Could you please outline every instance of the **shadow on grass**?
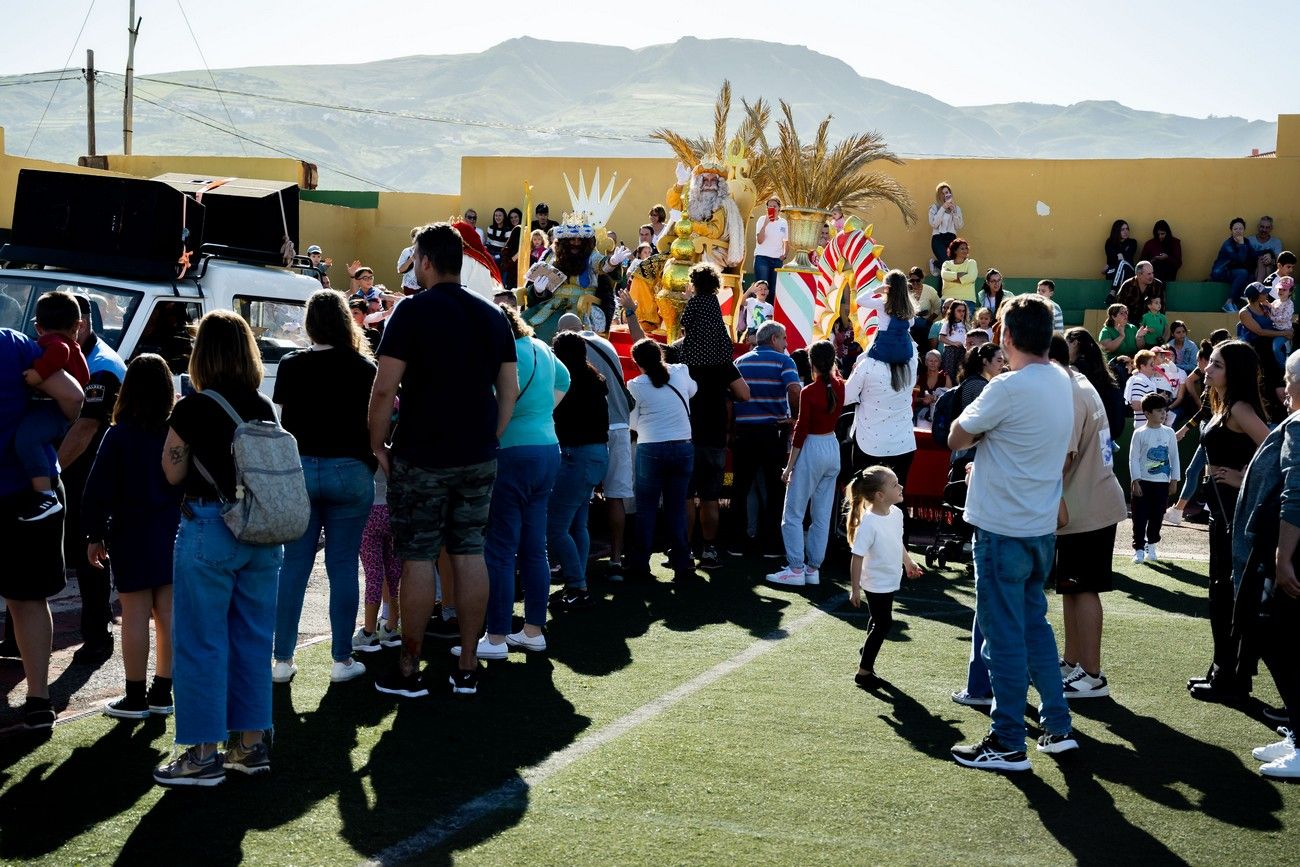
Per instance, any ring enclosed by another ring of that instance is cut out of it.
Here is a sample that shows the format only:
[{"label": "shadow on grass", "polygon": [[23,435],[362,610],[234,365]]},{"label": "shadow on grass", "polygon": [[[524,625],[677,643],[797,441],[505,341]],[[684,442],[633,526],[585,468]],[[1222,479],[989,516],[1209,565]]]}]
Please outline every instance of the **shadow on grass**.
[{"label": "shadow on grass", "polygon": [[1170,561],[1160,560],[1153,564],[1151,563],[1146,564],[1145,568],[1193,587],[1203,592],[1207,590],[1207,580],[1206,574],[1187,569]]},{"label": "shadow on grass", "polygon": [[[1130,598],[1156,610],[1196,618],[1204,618],[1208,616],[1208,603],[1204,592],[1195,595],[1166,588],[1139,580],[1117,570],[1112,570],[1113,589],[1122,592]],[[1176,566],[1170,566],[1168,571],[1161,569],[1159,574],[1171,574],[1179,572],[1189,576],[1196,577],[1193,573]],[[1203,578],[1200,585],[1204,586]],[[1196,583],[1189,580],[1189,584]]]},{"label": "shadow on grass", "polygon": [[[371,856],[425,831],[433,819],[450,815],[473,800],[502,786],[525,788],[517,772],[570,744],[589,724],[553,686],[551,662],[543,657],[528,657],[525,663],[489,664],[482,675],[483,693],[465,702],[446,693],[401,704],[373,689],[369,678],[331,686],[314,711],[295,712],[291,690],[277,686],[275,701],[276,743],[272,752],[274,771],[265,777],[247,778],[232,773],[223,786],[210,789],[166,791],[140,820],[117,855],[116,864],[150,863],[182,853],[208,864],[237,864],[250,859],[319,863],[333,859],[307,836],[281,843],[280,856],[243,851],[248,831],[272,831],[300,818],[322,801],[335,800],[341,821],[339,836],[358,852]],[[39,783],[56,810],[70,814],[68,822],[46,823],[50,830],[26,841],[22,855],[51,852],[95,821],[125,811],[152,788],[150,768],[160,757],[142,735],[134,755],[124,757],[117,730],[86,749],[96,761],[76,767],[77,753],[55,773],[68,774],[65,786]],[[447,842],[458,850],[518,821],[527,806],[522,797],[462,828]],[[445,651],[426,668],[434,688],[443,685],[454,661]],[[378,668],[395,663],[395,650],[371,655],[365,662]],[[451,849],[439,856],[420,855],[420,863],[449,863]],[[31,794],[19,784],[4,796],[18,802]],[[392,715],[392,726],[376,738],[372,731]],[[320,842],[324,847],[336,844],[333,829]],[[87,785],[88,780],[112,781],[108,787]]]},{"label": "shadow on grass", "polygon": [[917,751],[934,758],[950,762],[950,748],[962,738],[962,733],[953,720],[947,719],[918,702],[897,686],[884,680],[880,686],[866,692],[871,696],[889,703],[892,707],[892,713],[879,715],[880,719],[893,729],[898,736],[908,741]]},{"label": "shadow on grass", "polygon": [[[1153,717],[1141,716],[1112,701],[1072,704],[1071,711],[1104,726],[1132,746],[1099,742],[1075,732],[1082,749],[1062,755],[1058,760],[1069,792],[1064,797],[1033,774],[1008,775],[1008,780],[1025,794],[1027,804],[1039,814],[1045,828],[1082,864],[1136,863],[1145,861],[1186,863],[1124,813],[1124,808],[1104,783],[1118,784],[1132,791],[1134,795],[1171,810],[1200,813],[1226,825],[1255,831],[1274,832],[1284,828],[1278,814],[1284,804],[1276,787],[1243,766],[1239,756],[1218,746],[1193,739]],[[1199,794],[1191,799],[1183,792],[1188,788]]]},{"label": "shadow on grass", "polygon": [[[91,744],[75,748],[60,764],[42,763],[32,766],[23,778],[7,785],[0,799],[0,823],[6,830],[0,843],[0,858],[26,860],[53,853],[70,840],[102,821],[128,811],[154,787],[150,771],[162,756],[152,744],[165,729],[165,720],[155,716],[139,723],[121,722]],[[33,744],[4,743],[4,765],[12,764],[10,749],[26,754]]]}]

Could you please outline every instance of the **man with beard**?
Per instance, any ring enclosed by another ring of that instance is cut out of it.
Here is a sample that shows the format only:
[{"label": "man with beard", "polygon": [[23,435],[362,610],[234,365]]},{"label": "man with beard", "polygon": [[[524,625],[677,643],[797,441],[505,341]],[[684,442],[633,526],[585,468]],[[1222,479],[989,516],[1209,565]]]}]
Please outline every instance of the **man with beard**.
[{"label": "man with beard", "polygon": [[554,224],[550,263],[567,277],[560,287],[547,286],[540,291],[531,281],[527,288],[528,308],[524,318],[535,330],[535,336],[548,344],[556,331],[558,319],[566,312],[572,312],[579,316],[587,329],[600,334],[607,334],[613,315],[613,282],[599,267],[604,257],[596,251],[595,228],[581,216],[570,216],[562,223]]},{"label": "man with beard", "polygon": [[[746,241],[744,231],[744,220],[726,182],[726,168],[718,159],[706,158],[693,171],[684,215],[691,223],[692,235],[717,242],[709,245],[703,259],[716,265],[721,269],[732,269],[743,264],[746,252]],[[659,252],[668,253],[673,239],[673,233],[667,232],[658,241]],[[676,208],[680,203],[669,203]]]}]

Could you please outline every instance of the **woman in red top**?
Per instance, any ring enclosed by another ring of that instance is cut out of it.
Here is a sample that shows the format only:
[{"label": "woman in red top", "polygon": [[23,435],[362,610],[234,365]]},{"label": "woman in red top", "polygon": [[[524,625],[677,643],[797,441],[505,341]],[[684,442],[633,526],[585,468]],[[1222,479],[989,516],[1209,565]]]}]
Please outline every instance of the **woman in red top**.
[{"label": "woman in red top", "polygon": [[[813,371],[813,381],[802,389],[790,457],[781,478],[787,485],[781,529],[787,560],[787,568],[767,576],[768,582],[789,586],[815,585],[819,583],[819,568],[826,554],[836,480],[840,471],[840,447],[834,431],[845,402],[844,383],[835,370],[835,350],[831,341],[821,340],[809,347],[809,361]],[[804,519],[811,508],[812,521],[805,538]]]}]

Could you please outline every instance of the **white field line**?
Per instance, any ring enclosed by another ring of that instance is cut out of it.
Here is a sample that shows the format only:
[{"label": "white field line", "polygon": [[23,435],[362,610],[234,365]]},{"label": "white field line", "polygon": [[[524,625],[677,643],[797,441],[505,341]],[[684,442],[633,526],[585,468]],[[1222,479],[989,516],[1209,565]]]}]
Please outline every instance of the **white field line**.
[{"label": "white field line", "polygon": [[529,788],[538,785],[585,756],[654,718],[770,651],[785,639],[809,626],[845,601],[848,594],[841,593],[804,613],[786,625],[765,635],[731,657],[550,756],[542,762],[520,770],[519,776],[478,797],[408,838],[385,849],[364,863],[367,867],[399,863],[416,857],[438,846],[474,822],[519,803]]}]

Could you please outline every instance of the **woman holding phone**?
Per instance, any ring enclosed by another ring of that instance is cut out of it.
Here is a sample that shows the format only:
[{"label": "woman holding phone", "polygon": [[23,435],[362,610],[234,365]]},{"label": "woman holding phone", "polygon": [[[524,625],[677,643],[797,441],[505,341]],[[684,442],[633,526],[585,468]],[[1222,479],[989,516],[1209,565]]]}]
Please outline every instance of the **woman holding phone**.
[{"label": "woman holding phone", "polygon": [[947,249],[964,225],[962,210],[956,203],[950,185],[946,182],[942,182],[937,185],[935,192],[935,202],[930,206],[928,216],[932,232],[931,244],[932,254],[930,269],[932,276],[937,276],[944,261],[949,258]]},{"label": "woman holding phone", "polygon": [[780,216],[781,202],[775,195],[767,200],[767,213],[758,220],[756,230],[756,245],[754,261],[755,282],[764,281],[771,287],[775,286],[775,270],[783,265],[788,245],[789,230],[787,221]]}]

